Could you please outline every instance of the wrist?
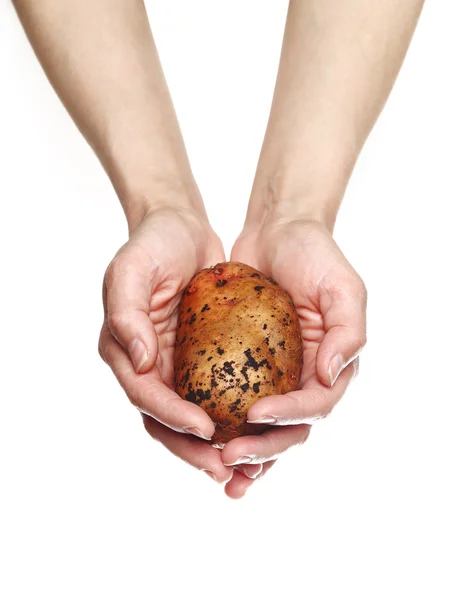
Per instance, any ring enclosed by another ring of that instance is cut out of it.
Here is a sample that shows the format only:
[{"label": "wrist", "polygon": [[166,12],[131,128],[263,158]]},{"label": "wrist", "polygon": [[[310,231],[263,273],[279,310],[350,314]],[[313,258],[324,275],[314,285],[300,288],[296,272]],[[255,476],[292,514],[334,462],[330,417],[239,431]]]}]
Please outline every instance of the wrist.
[{"label": "wrist", "polygon": [[258,227],[264,224],[297,221],[312,221],[323,225],[332,232],[345,189],[345,184],[337,185],[314,185],[304,182],[293,182],[284,177],[276,176],[266,177],[264,181],[257,177],[253,187],[246,219],[245,227]]},{"label": "wrist", "polygon": [[119,196],[127,221],[130,235],[146,217],[156,210],[165,209],[172,209],[182,211],[187,211],[192,214],[197,214],[203,219],[207,218],[205,208],[199,190],[194,180],[184,180],[173,177],[150,182],[145,186],[134,186],[121,191]]},{"label": "wrist", "polygon": [[192,173],[187,155],[181,140],[176,138],[172,144],[172,136],[165,131],[155,136],[150,144],[147,137],[136,135],[132,137],[123,134],[118,126],[111,127],[111,132],[104,147],[97,149],[97,153],[122,205],[127,220],[130,233],[135,230],[146,216],[153,211],[164,208],[170,208],[197,212],[205,218],[206,214],[202,198]]}]

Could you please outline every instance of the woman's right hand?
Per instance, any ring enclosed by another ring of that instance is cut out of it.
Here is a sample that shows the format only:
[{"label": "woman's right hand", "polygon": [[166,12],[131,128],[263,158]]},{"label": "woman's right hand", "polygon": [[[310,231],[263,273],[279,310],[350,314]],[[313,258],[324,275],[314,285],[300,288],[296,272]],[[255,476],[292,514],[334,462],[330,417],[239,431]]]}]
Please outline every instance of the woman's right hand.
[{"label": "woman's right hand", "polygon": [[214,422],[199,406],[181,399],[174,391],[174,349],[179,304],[182,292],[194,275],[203,268],[225,260],[222,244],[211,228],[206,217],[191,209],[161,208],[148,212],[131,234],[128,242],[120,249],[106,270],[103,286],[104,320],[99,339],[99,353],[112,370],[131,402],[142,413],[146,431],[174,454],[198,469],[206,472],[221,484],[232,478],[233,469],[224,465],[219,451],[206,442],[214,433]]}]

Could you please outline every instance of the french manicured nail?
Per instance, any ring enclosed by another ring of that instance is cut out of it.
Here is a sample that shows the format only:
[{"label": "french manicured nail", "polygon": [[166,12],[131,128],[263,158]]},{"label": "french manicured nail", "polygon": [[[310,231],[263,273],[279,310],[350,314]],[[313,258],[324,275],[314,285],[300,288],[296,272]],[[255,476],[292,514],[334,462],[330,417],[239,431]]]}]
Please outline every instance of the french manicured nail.
[{"label": "french manicured nail", "polygon": [[259,465],[242,465],[240,468],[245,475],[249,478],[252,479],[256,479],[261,473],[263,469],[263,465],[261,464]]},{"label": "french manicured nail", "polygon": [[242,456],[232,463],[224,463],[226,467],[227,466],[234,466],[244,464],[248,464],[252,462],[253,458],[254,457],[246,456]]},{"label": "french manicured nail", "polygon": [[248,423],[253,424],[272,424],[276,423],[276,418],[272,416],[266,415],[265,415],[253,420],[247,420]]},{"label": "french manicured nail", "polygon": [[333,386],[342,370],[345,364],[343,356],[340,354],[336,354],[330,362],[329,366],[328,371],[330,382],[330,386]]},{"label": "french manicured nail", "polygon": [[203,439],[209,441],[213,438],[207,436],[198,428],[194,426],[195,427],[186,427],[184,430],[185,433],[191,434]]},{"label": "french manicured nail", "polygon": [[216,475],[211,471],[205,469],[205,470],[202,471],[214,480],[214,481],[218,482]]},{"label": "french manicured nail", "polygon": [[138,374],[148,357],[148,350],[141,340],[135,339],[129,344],[129,353],[135,370]]}]

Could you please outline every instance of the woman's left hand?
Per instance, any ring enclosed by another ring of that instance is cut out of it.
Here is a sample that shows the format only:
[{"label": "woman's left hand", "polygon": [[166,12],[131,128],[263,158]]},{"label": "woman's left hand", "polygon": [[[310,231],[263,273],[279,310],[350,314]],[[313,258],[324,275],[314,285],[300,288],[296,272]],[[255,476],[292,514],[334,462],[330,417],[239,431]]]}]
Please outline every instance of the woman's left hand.
[{"label": "woman's left hand", "polygon": [[[245,228],[234,245],[231,259],[251,265],[275,279],[293,298],[301,325],[304,345],[304,361],[299,390],[280,396],[269,396],[258,401],[248,410],[248,421],[275,425],[259,436],[246,436],[230,441],[221,452],[225,465],[239,465],[225,488],[228,495],[234,498],[242,497],[249,486],[272,466],[278,456],[289,448],[306,441],[312,423],[327,416],[341,398],[358,370],[358,355],[366,342],[366,289],[361,279],[348,262],[334,241],[330,231],[317,221],[269,222],[259,227]],[[240,471],[250,470],[255,474],[253,479],[244,476]]]}]

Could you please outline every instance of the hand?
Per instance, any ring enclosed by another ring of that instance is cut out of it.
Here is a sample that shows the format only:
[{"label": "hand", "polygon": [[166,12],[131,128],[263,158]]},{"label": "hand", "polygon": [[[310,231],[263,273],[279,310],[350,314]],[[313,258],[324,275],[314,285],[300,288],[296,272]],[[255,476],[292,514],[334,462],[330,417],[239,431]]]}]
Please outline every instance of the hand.
[{"label": "hand", "polygon": [[210,439],[214,431],[214,423],[201,408],[180,398],[173,390],[173,359],[178,310],[181,294],[192,277],[203,268],[224,260],[222,245],[205,218],[192,210],[170,209],[164,208],[148,213],[109,265],[104,279],[103,294],[105,317],[99,340],[99,353],[109,365],[134,406],[142,413],[146,429],[152,437],[158,440],[174,454],[198,469],[204,470],[221,484],[232,477],[232,468],[224,466],[219,451],[200,438]]},{"label": "hand", "polygon": [[[275,279],[293,298],[301,324],[304,347],[304,363],[299,390],[284,395],[263,398],[249,408],[248,421],[267,423],[284,427],[274,427],[260,436],[247,436],[233,440],[224,447],[222,454],[224,464],[231,465],[238,463],[241,457],[248,457],[252,464],[262,464],[261,476],[272,465],[277,456],[292,446],[306,441],[311,423],[327,416],[342,396],[358,369],[358,355],[366,341],[366,291],[363,282],[344,257],[326,227],[316,222],[302,221],[268,223],[258,228],[246,228],[236,242],[232,252],[232,260],[248,263]],[[240,497],[251,484],[251,480],[235,474],[226,487],[226,492],[233,497]]]}]

